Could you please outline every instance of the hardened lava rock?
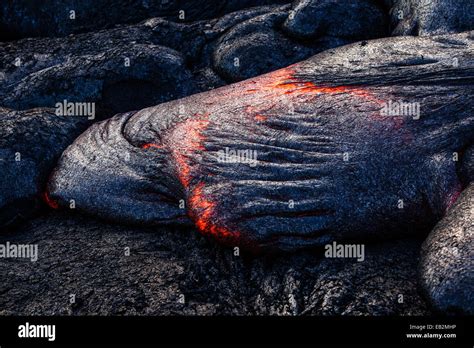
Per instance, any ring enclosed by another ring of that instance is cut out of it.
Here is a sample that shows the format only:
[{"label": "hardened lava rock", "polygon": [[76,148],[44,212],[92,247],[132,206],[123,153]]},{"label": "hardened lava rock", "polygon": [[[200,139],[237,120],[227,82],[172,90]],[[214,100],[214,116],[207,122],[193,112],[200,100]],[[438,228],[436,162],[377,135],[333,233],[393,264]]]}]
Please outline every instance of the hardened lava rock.
[{"label": "hardened lava rock", "polygon": [[423,288],[435,309],[444,313],[459,314],[474,314],[474,221],[474,184],[471,184],[462,194],[447,216],[439,222],[423,244],[421,255],[420,270],[421,284]]},{"label": "hardened lava rock", "polygon": [[330,36],[356,40],[370,39],[387,36],[387,15],[383,6],[369,0],[350,1],[328,0],[298,0],[293,3],[290,15],[285,21],[284,28],[289,34],[302,39],[316,39],[327,35]]},{"label": "hardened lava rock", "polygon": [[126,0],[43,0],[39,2],[27,0],[7,0],[0,3],[0,40],[40,36],[51,36],[55,37],[113,27],[115,24],[136,23],[142,20],[153,17],[162,17],[173,22],[185,22],[208,19],[219,17],[227,13],[250,7],[272,4],[281,4],[290,1],[280,0],[158,0],[154,1]]},{"label": "hardened lava rock", "polygon": [[431,35],[462,32],[474,29],[474,2],[471,0],[392,0],[393,4],[391,11],[391,21],[393,29],[392,35]]},{"label": "hardened lava rock", "polygon": [[[188,95],[197,92],[196,87],[193,83],[191,74],[185,66],[184,57],[178,52],[170,48],[154,44],[145,37],[139,42],[132,40],[141,30],[136,27],[137,31],[120,31],[102,32],[58,39],[23,40],[17,43],[0,43],[0,72],[3,76],[0,80],[0,95],[3,106],[19,110],[37,107],[54,107],[65,100],[69,102],[85,102],[96,103],[97,118],[110,117],[117,113],[141,108]],[[142,32],[147,31],[144,26]]]},{"label": "hardened lava rock", "polygon": [[[57,212],[29,221],[14,233],[0,235],[0,243],[28,244],[34,241],[38,246],[38,259],[35,263],[21,259],[0,259],[0,315],[275,315],[427,315],[431,313],[417,289],[416,274],[420,241],[410,239],[366,245],[366,257],[362,263],[351,259],[325,259],[322,250],[268,258],[248,259],[244,255],[234,256],[233,249],[222,249],[190,230],[184,231],[171,228],[144,228],[108,224],[87,217]],[[75,294],[75,303],[70,303],[71,294]]]},{"label": "hardened lava rock", "polygon": [[31,215],[41,206],[41,198],[44,193],[47,179],[62,152],[90,123],[87,119],[80,117],[73,118],[65,116],[57,116],[52,109],[39,108],[25,111],[16,111],[0,107],[0,229],[12,225]]},{"label": "hardened lava rock", "polygon": [[237,25],[223,35],[219,40],[213,55],[214,67],[219,74],[229,81],[235,82],[261,74],[302,60],[316,53],[332,48],[360,40],[377,38],[387,36],[388,20],[382,9],[373,2],[363,0],[354,2],[328,1],[296,1],[292,7],[284,7],[279,10],[252,18]]},{"label": "hardened lava rock", "polygon": [[93,102],[97,104],[97,114],[99,119],[110,117],[117,113],[135,110],[183,97],[277,69],[307,58],[326,49],[363,39],[383,36],[383,28],[389,24],[376,5],[362,1],[351,13],[368,15],[338,16],[332,14],[329,5],[319,10],[317,18],[324,18],[326,25],[313,28],[316,37],[309,39],[296,30],[302,20],[300,13],[312,17],[312,12],[304,7],[294,16],[291,5],[272,5],[255,7],[234,12],[215,19],[185,23],[177,23],[161,18],[151,18],[139,24],[125,25],[110,29],[58,38],[42,38],[0,43],[0,97],[2,106],[20,110],[36,107],[54,107],[56,103],[65,100],[72,102]]}]

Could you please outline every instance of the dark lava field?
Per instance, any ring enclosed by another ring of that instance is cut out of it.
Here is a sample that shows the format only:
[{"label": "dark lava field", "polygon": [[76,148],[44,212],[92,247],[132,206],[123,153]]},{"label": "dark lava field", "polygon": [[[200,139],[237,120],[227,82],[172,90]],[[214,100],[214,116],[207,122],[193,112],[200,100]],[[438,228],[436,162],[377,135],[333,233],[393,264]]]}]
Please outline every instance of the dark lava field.
[{"label": "dark lava field", "polygon": [[[0,315],[393,315],[474,314],[474,183],[474,0],[173,0],[151,1],[99,0],[0,1]],[[37,246],[36,260],[20,255],[22,246]]]}]

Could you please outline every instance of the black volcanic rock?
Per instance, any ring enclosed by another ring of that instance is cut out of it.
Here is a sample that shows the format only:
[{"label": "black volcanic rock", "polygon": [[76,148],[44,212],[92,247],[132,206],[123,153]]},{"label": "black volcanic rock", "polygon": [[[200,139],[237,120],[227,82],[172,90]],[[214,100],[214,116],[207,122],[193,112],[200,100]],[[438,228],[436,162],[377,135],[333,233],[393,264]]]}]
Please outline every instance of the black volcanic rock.
[{"label": "black volcanic rock", "polygon": [[[292,35],[283,31],[284,22],[288,26],[291,9],[289,5],[271,5],[242,10],[216,19],[191,23],[177,23],[158,18],[149,19],[139,24],[60,38],[27,39],[13,42],[0,43],[0,105],[17,110],[22,110],[34,107],[54,107],[56,103],[66,100],[70,102],[95,102],[98,118],[102,119],[118,113],[139,109],[207,90],[283,67],[326,49],[368,37],[356,28],[370,27],[372,35],[381,35],[384,22],[381,18],[378,7],[365,4],[368,12],[375,17],[367,23],[367,18],[354,16],[344,22],[344,27],[354,33],[350,35],[340,30],[328,31],[326,27],[316,30],[318,37],[309,41],[300,41],[295,33],[295,25],[291,26]],[[340,17],[328,13],[326,23],[333,21],[334,27],[341,27]],[[331,12],[329,7],[325,7],[317,13]]]},{"label": "black volcanic rock", "polygon": [[0,3],[0,40],[8,40],[39,36],[65,36],[71,34],[98,30],[111,27],[116,24],[125,23],[136,23],[142,20],[153,17],[162,17],[174,22],[187,22],[213,18],[248,7],[289,2],[285,0],[161,0],[153,1],[147,0],[143,1],[135,0],[130,1],[124,0],[44,0],[40,1],[20,0],[5,0]]},{"label": "black volcanic rock", "polygon": [[60,39],[48,39],[26,40],[15,43],[0,44],[0,67],[3,78],[0,83],[1,104],[6,107],[20,110],[35,107],[53,107],[64,100],[71,102],[95,102],[99,118],[109,117],[117,113],[141,108],[188,95],[197,91],[190,72],[186,67],[184,57],[174,49],[154,44],[150,38],[153,30],[145,25],[131,30],[115,30],[82,35]]},{"label": "black volcanic rock", "polygon": [[236,25],[219,39],[213,57],[215,70],[228,81],[234,82],[262,74],[269,71],[298,62],[316,53],[332,48],[360,40],[383,37],[387,34],[388,20],[382,9],[369,1],[360,1],[347,3],[338,1],[306,1],[298,1],[293,7],[282,7],[278,10],[249,19]]},{"label": "black volcanic rock", "polygon": [[440,221],[425,241],[422,248],[420,268],[421,285],[435,309],[444,313],[473,315],[474,311],[474,261],[473,257],[474,245],[474,183],[471,183],[448,213],[448,215]]},{"label": "black volcanic rock", "polygon": [[284,23],[284,28],[289,34],[301,39],[313,39],[325,36],[329,36],[355,40],[372,39],[387,36],[388,30],[386,14],[383,8],[375,5],[374,1],[366,0],[350,1],[328,0],[299,0],[294,2],[292,9],[289,16]]},{"label": "black volcanic rock", "polygon": [[47,179],[62,152],[90,123],[87,119],[80,117],[57,116],[52,109],[36,109],[24,111],[16,111],[0,108],[0,227],[15,224],[36,211],[40,206],[40,198],[44,192]]},{"label": "black volcanic rock", "polygon": [[[366,246],[366,258],[362,263],[351,259],[324,259],[322,251],[305,252],[296,255],[251,259],[244,255],[234,256],[234,249],[222,249],[194,232],[163,228],[147,229],[106,224],[89,218],[55,213],[31,221],[14,233],[0,234],[0,243],[37,244],[39,256],[36,262],[20,259],[0,259],[0,315],[299,315],[426,315],[431,313],[417,291],[416,270],[420,242],[416,240],[405,240]],[[75,295],[75,303],[70,303],[71,295]]]},{"label": "black volcanic rock", "polygon": [[392,0],[391,17],[393,30],[392,35],[430,35],[461,32],[474,29],[474,2],[471,0]]},{"label": "black volcanic rock", "polygon": [[[315,50],[293,42],[277,30],[288,16],[287,10],[266,14],[250,19],[236,26],[226,33],[217,43],[213,58],[215,70],[228,81],[234,82],[246,79],[299,61],[311,55]],[[326,47],[321,45],[320,50],[324,50]]]}]

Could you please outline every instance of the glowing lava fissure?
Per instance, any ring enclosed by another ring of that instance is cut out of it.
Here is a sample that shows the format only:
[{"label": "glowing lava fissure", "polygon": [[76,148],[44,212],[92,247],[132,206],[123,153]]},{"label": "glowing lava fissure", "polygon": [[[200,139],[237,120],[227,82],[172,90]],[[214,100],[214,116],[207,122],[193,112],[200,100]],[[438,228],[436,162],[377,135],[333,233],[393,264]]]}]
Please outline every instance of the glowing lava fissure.
[{"label": "glowing lava fissure", "polygon": [[142,149],[156,148],[157,149],[162,149],[163,147],[163,145],[159,145],[154,143],[147,143],[141,146]]},{"label": "glowing lava fissure", "polygon": [[230,245],[235,245],[240,243],[240,232],[232,231],[223,226],[219,226],[214,222],[216,210],[216,203],[209,199],[209,198],[203,191],[205,183],[201,182],[193,188],[188,200],[189,205],[192,207],[191,213],[191,217],[195,222],[197,227],[203,235],[209,235],[218,240],[222,243]]},{"label": "glowing lava fissure", "polygon": [[[386,102],[375,95],[373,92],[362,86],[354,85],[341,85],[337,86],[317,85],[313,82],[309,81],[302,81],[296,76],[297,72],[293,66],[278,70],[266,76],[268,82],[259,90],[267,94],[264,98],[278,99],[282,97],[291,96],[301,96],[311,98],[321,95],[334,95],[346,93],[361,99],[366,102],[373,104],[381,110],[385,107]],[[391,131],[397,131],[401,130],[406,121],[402,117],[390,116],[385,116],[376,111],[370,114],[370,117],[373,121],[382,122],[384,126],[388,126]],[[254,115],[254,120],[258,123],[265,122],[269,117],[266,112],[269,109],[259,109],[255,107],[246,106],[248,111],[251,108]],[[258,93],[258,89],[253,88],[247,89],[247,93]]]},{"label": "glowing lava fissure", "polygon": [[199,153],[205,150],[204,144],[206,140],[205,132],[208,128],[210,123],[209,113],[201,114],[197,113],[182,122],[177,123],[171,132],[169,137],[165,138],[163,146],[151,143],[142,146],[143,149],[154,148],[161,148],[166,147],[171,153],[179,181],[184,187],[187,198],[188,210],[188,214],[195,223],[201,234],[205,235],[209,235],[223,243],[230,245],[239,240],[239,233],[231,231],[224,227],[218,225],[212,220],[215,218],[217,203],[204,193],[205,182],[200,181],[194,184],[193,179],[199,176],[195,174],[204,175],[204,167],[195,159],[200,157]]},{"label": "glowing lava fissure", "polygon": [[47,191],[44,191],[42,196],[43,200],[49,207],[53,209],[57,209],[59,208],[59,204],[54,200],[50,197]]},{"label": "glowing lava fissure", "polygon": [[[246,89],[245,93],[254,95],[257,94],[262,94],[260,98],[265,99],[280,100],[283,98],[292,96],[313,98],[319,95],[333,95],[346,93],[359,98],[367,102],[375,104],[382,109],[384,101],[380,99],[370,91],[363,87],[354,85],[352,86],[342,85],[338,86],[318,85],[310,81],[301,81],[296,75],[295,67],[291,66],[268,74],[262,77],[265,81],[259,88],[255,88],[256,81],[252,80],[248,82],[252,85]],[[252,113],[254,120],[258,123],[265,122],[268,118],[267,112],[270,108],[260,109],[255,106],[246,105],[245,113]],[[392,120],[379,115],[373,118],[378,121]]]},{"label": "glowing lava fissure", "polygon": [[204,132],[209,125],[209,114],[199,115],[201,114],[196,114],[194,118],[190,118],[176,125],[167,143],[174,161],[178,175],[179,180],[184,187],[184,188],[188,189],[192,178],[193,167],[199,166],[199,163],[192,163],[192,157],[199,157],[199,152],[205,150],[204,143],[206,139]]},{"label": "glowing lava fissure", "polygon": [[[276,91],[277,93],[290,94],[307,94],[311,95],[318,94],[333,94],[348,93],[378,104],[384,103],[370,92],[361,86],[349,86],[345,85],[335,86],[316,85],[314,82],[308,81],[301,81],[296,76],[296,70],[291,65],[290,67],[279,70],[269,74],[270,82],[262,89],[266,91]],[[256,91],[251,89],[247,91]]]}]

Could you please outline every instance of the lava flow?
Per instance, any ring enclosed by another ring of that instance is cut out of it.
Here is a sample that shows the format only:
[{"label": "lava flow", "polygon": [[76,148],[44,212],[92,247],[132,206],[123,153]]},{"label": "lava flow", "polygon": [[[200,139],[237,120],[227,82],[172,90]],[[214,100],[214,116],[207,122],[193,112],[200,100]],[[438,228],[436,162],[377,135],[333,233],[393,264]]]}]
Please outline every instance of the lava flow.
[{"label": "lava flow", "polygon": [[[197,113],[185,120],[176,124],[169,136],[164,141],[164,145],[159,145],[151,143],[143,145],[142,149],[155,148],[160,149],[164,146],[169,150],[174,162],[177,175],[187,194],[188,210],[189,215],[195,223],[200,232],[204,235],[209,235],[222,242],[229,244],[237,242],[241,243],[241,233],[216,224],[218,202],[213,201],[211,195],[205,193],[205,181],[197,179],[206,175],[205,168],[198,160],[202,152],[206,150],[204,145],[207,138],[205,133],[209,130],[210,120],[208,113],[202,114]],[[262,84],[256,89],[247,89],[247,93],[257,94],[263,94],[257,97],[261,100],[274,100],[277,105],[283,95],[307,95],[311,97],[320,94],[332,94],[347,93],[376,102],[381,102],[369,92],[361,88],[349,86],[338,86],[334,87],[324,86],[317,86],[312,82],[300,81],[296,78],[294,69],[287,67],[266,76],[271,80]],[[274,106],[268,108],[268,103],[264,103],[265,107],[261,109],[256,106],[247,105],[244,111],[246,115],[252,116],[256,123],[265,122],[268,117],[265,113]]]}]

